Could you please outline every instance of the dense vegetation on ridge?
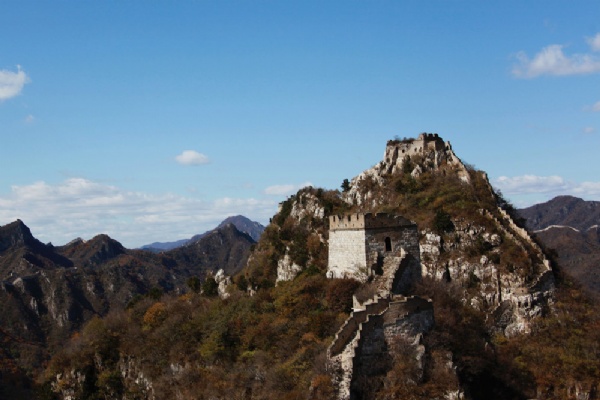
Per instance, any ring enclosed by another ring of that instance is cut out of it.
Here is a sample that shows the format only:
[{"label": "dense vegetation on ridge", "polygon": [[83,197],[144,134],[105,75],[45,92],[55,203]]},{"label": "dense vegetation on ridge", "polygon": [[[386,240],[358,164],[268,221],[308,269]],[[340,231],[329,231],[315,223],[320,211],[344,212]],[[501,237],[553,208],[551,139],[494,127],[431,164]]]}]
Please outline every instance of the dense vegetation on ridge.
[{"label": "dense vegetation on ridge", "polygon": [[69,337],[93,317],[104,316],[110,310],[122,309],[144,298],[158,299],[164,293],[184,293],[190,289],[187,284],[189,280],[203,280],[221,268],[233,275],[245,265],[253,240],[230,224],[214,230],[184,249],[177,249],[161,254],[153,254],[146,251],[125,249],[121,244],[106,235],[99,235],[87,241],[77,239],[64,246],[57,247],[39,242],[21,220],[0,227],[0,350],[0,398],[32,398],[30,391],[34,379],[38,376],[50,357],[63,347]]},{"label": "dense vegetation on ridge", "polygon": [[[285,201],[254,247],[246,267],[234,276],[228,298],[220,299],[213,290],[201,292],[196,284],[184,293],[140,297],[123,309],[114,309],[104,318],[94,318],[76,332],[62,350],[54,354],[43,375],[36,379],[37,398],[58,399],[60,394],[79,399],[137,399],[158,398],[211,399],[330,399],[335,395],[330,373],[325,367],[325,353],[334,335],[351,310],[353,293],[362,288],[359,282],[349,279],[326,279],[327,257],[328,215],[350,212],[385,212],[401,214],[418,223],[420,232],[436,232],[445,242],[455,240],[455,228],[463,223],[486,227],[486,232],[504,235],[480,210],[496,214],[498,205],[518,219],[511,205],[492,191],[483,173],[469,166],[469,184],[445,170],[424,169],[417,177],[410,174],[416,165],[427,164],[427,159],[408,159],[400,172],[383,176],[383,183],[368,177],[355,183],[354,190],[372,200],[361,204],[343,201],[351,182],[345,181],[342,192],[307,187]],[[436,325],[423,339],[428,350],[422,375],[410,346],[399,345],[392,357],[393,367],[383,376],[361,382],[364,399],[434,399],[462,391],[466,399],[574,399],[578,391],[595,395],[600,375],[600,308],[587,299],[578,286],[555,265],[556,286],[555,301],[533,324],[530,333],[506,338],[486,313],[464,301],[480,285],[476,277],[459,282],[424,279],[412,292],[433,299]],[[500,252],[491,250],[486,241],[477,241],[464,248],[450,249],[439,256],[442,261],[459,253],[467,259],[491,258],[502,271],[513,271],[518,267],[525,278],[535,275],[533,269],[539,262],[533,252],[505,241]],[[302,270],[293,280],[276,282],[278,265],[286,258]],[[17,393],[5,385],[0,397],[19,398]],[[456,374],[448,374],[448,361],[454,366]],[[213,277],[200,277],[205,286]]]}]

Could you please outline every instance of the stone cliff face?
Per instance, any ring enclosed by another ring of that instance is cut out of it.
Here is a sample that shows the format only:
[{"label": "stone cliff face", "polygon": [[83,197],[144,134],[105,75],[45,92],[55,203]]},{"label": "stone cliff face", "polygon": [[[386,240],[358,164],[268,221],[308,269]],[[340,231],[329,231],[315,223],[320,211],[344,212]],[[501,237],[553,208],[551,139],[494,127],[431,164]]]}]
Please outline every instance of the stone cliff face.
[{"label": "stone cliff face", "polygon": [[[316,195],[309,191],[304,193],[300,193],[297,200],[293,202],[289,216],[299,222],[303,220],[324,220],[325,209]],[[278,259],[277,270],[277,282],[291,280],[295,278],[305,267],[293,260],[290,254],[291,248],[287,245],[283,258]],[[319,242],[324,243],[323,237],[319,234]],[[310,225],[309,229],[316,229]],[[306,262],[310,263],[311,259]]]},{"label": "stone cliff face", "polygon": [[[451,234],[441,235],[424,231],[421,243],[421,253],[424,275],[437,280],[458,283],[465,288],[464,296],[474,308],[490,314],[496,322],[496,328],[503,331],[508,336],[529,331],[531,321],[536,317],[541,316],[545,307],[551,302],[554,288],[554,278],[548,260],[529,236],[520,236],[512,233],[510,220],[501,221],[495,220],[499,227],[507,230],[502,233],[488,232],[490,229],[484,226],[468,223],[456,223],[455,231]],[[510,245],[533,254],[537,262],[532,265],[527,261],[525,265],[501,265],[503,246],[504,241],[510,241]],[[483,254],[468,256],[477,248],[485,249]]]},{"label": "stone cliff face", "polygon": [[371,168],[364,171],[352,180],[350,190],[343,194],[346,202],[367,208],[372,208],[386,203],[381,190],[387,184],[385,176],[409,173],[413,178],[417,178],[426,170],[440,170],[456,174],[463,182],[469,182],[470,176],[465,166],[454,153],[449,142],[445,142],[436,134],[427,134],[423,133],[416,139],[393,140],[388,142],[383,156],[383,160]]}]

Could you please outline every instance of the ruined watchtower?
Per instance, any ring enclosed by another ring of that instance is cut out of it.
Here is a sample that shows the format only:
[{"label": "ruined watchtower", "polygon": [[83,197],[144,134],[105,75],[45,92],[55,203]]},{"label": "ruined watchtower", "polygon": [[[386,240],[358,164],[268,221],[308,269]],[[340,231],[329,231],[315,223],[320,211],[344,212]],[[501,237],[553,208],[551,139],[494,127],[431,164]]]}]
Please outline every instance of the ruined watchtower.
[{"label": "ruined watchtower", "polygon": [[357,213],[345,215],[334,215],[329,217],[330,230],[329,237],[328,277],[333,278],[351,277],[363,280],[372,275],[382,275],[384,267],[385,260],[400,257],[404,254],[415,260],[419,261],[419,244],[417,227],[415,223],[401,216],[382,213],[375,214],[369,213]]}]

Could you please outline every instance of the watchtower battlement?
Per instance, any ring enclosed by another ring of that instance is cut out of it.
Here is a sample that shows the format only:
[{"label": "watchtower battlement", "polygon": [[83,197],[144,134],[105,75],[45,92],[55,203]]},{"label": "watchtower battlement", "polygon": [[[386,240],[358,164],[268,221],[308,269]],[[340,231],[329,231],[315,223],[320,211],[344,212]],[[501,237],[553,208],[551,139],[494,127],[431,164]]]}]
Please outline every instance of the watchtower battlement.
[{"label": "watchtower battlement", "polygon": [[375,214],[371,213],[353,213],[355,214],[337,215],[333,215],[329,217],[330,231],[335,230],[342,230],[363,229],[367,230],[372,229],[394,229],[403,226],[410,226],[415,224],[413,222],[401,216],[384,213],[379,213]]},{"label": "watchtower battlement", "polygon": [[[394,158],[400,157],[402,159],[406,156],[410,156],[428,153],[432,151],[437,153],[446,151],[447,150],[451,150],[451,146],[449,142],[445,142],[437,133],[421,133],[417,139],[389,140],[387,144],[385,157],[391,155],[387,153],[394,153],[395,157]],[[388,158],[386,161],[389,163],[392,160]]]},{"label": "watchtower battlement", "polygon": [[356,213],[343,215],[334,215],[329,217],[330,228],[329,237],[328,277],[335,278],[352,277],[364,281],[371,275],[384,273],[382,269],[386,258],[401,257],[403,252],[418,262],[420,257],[417,224],[401,216],[383,213]]},{"label": "watchtower battlement", "polygon": [[408,138],[391,140],[387,142],[383,160],[376,166],[380,173],[392,174],[403,170],[405,161],[417,156],[417,161],[421,156],[420,168],[438,169],[444,166],[448,166],[455,170],[461,180],[468,182],[470,181],[469,174],[465,166],[455,154],[449,141],[445,141],[436,133],[421,133],[416,139]]}]

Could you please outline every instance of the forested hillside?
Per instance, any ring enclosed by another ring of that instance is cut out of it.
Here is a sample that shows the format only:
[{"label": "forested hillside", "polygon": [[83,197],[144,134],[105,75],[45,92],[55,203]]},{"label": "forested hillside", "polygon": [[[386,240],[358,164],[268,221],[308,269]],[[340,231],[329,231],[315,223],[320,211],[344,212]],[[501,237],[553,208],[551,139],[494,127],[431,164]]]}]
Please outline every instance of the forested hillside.
[{"label": "forested hillside", "polygon": [[432,300],[435,325],[414,343],[407,343],[401,334],[394,346],[384,349],[386,360],[368,376],[353,376],[353,398],[376,399],[416,398],[515,399],[575,399],[596,397],[600,367],[598,307],[588,300],[577,285],[563,274],[545,250],[522,227],[513,207],[493,191],[485,174],[461,162],[450,147],[432,135],[418,139],[399,139],[388,142],[383,161],[343,184],[342,191],[306,187],[283,202],[253,250],[246,265],[225,288],[225,295],[219,298],[209,277],[187,293],[166,293],[139,298],[124,309],[111,311],[105,318],[93,318],[53,356],[43,375],[36,379],[39,398],[114,399],[206,399],[225,398],[248,399],[331,399],[339,395],[336,373],[328,364],[327,349],[352,309],[352,297],[373,298],[375,276],[362,283],[355,279],[327,279],[329,216],[357,212],[399,214],[415,222],[419,229],[421,276],[403,295],[418,295]]}]

